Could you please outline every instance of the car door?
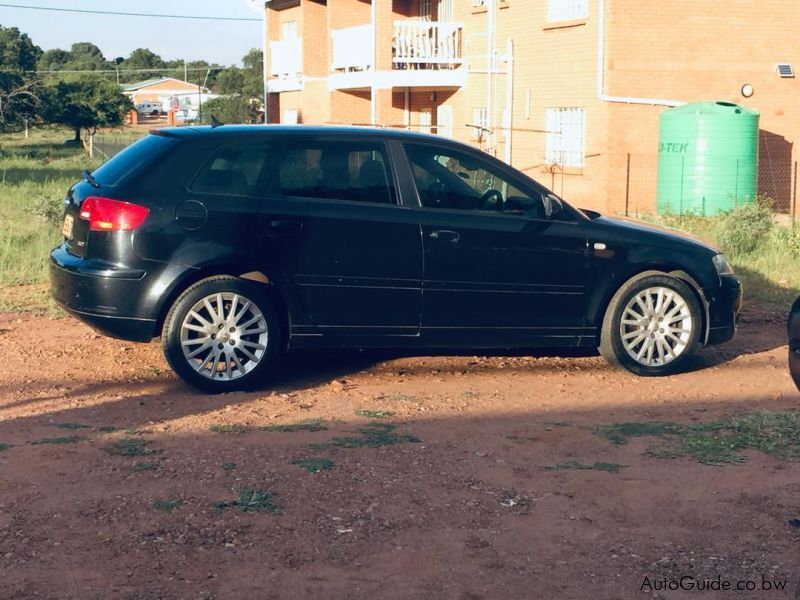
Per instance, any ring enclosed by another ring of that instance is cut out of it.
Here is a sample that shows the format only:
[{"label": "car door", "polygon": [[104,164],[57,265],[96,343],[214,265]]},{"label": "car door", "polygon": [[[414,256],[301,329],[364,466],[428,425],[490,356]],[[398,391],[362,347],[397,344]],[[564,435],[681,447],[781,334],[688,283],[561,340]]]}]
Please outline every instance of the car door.
[{"label": "car door", "polygon": [[395,336],[417,335],[420,321],[422,264],[422,250],[419,227],[413,208],[401,205],[391,163],[383,142],[357,138],[351,135],[340,139],[297,137],[287,142],[271,177],[262,203],[260,219],[265,256],[277,259],[305,318],[295,315],[292,325],[292,335],[334,335]]},{"label": "car door", "polygon": [[517,344],[572,345],[584,334],[585,288],[587,262],[586,239],[579,221],[566,211],[559,215],[546,215],[547,191],[499,162],[477,152],[423,143],[404,143],[405,154],[420,204],[418,208],[424,251],[422,334],[434,339],[472,345]]}]

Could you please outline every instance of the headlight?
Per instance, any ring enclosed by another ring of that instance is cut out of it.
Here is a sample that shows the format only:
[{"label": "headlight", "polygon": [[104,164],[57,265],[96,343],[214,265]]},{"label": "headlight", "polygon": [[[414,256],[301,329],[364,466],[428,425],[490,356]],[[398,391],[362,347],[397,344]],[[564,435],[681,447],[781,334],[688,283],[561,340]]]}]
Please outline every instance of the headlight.
[{"label": "headlight", "polygon": [[715,255],[712,260],[718,274],[721,275],[733,275],[733,270],[728,259],[725,255],[720,253]]}]

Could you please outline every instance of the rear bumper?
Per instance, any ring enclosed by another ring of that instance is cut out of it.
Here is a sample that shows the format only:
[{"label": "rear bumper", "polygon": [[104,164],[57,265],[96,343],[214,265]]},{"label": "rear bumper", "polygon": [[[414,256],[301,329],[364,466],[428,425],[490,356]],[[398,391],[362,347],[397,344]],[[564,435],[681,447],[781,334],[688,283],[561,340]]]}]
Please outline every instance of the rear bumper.
[{"label": "rear bumper", "polygon": [[146,290],[147,274],[145,270],[123,268],[101,261],[86,260],[70,254],[63,245],[51,251],[50,272],[51,294],[56,302],[66,310],[95,329],[108,336],[134,341],[151,341],[156,327],[156,319],[148,314],[142,314],[138,304]]},{"label": "rear bumper", "polygon": [[743,296],[741,283],[735,276],[729,275],[720,276],[721,284],[709,304],[709,328],[707,345],[721,344],[730,340],[734,337],[737,319],[742,306]]}]

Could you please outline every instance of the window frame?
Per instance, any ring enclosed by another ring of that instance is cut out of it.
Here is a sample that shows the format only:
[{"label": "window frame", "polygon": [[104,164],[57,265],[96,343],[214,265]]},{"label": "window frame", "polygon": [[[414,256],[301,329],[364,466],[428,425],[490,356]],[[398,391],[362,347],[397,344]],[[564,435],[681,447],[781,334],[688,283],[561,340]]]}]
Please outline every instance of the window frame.
[{"label": "window frame", "polygon": [[[280,160],[275,160],[270,169],[270,175],[266,184],[264,195],[272,200],[285,200],[291,202],[299,202],[306,201],[366,207],[403,208],[402,195],[396,169],[391,150],[386,140],[349,136],[305,136],[299,135],[285,137],[279,147]],[[318,144],[337,144],[374,145],[381,151],[387,171],[387,181],[390,185],[391,202],[371,202],[313,196],[300,196],[284,194],[280,186],[280,170],[289,149],[295,144],[307,144],[312,147]]]},{"label": "window frame", "polygon": [[[547,136],[545,142],[545,159],[548,164],[555,164],[562,168],[575,168],[580,169],[585,168],[587,117],[587,112],[585,107],[547,107],[545,110],[545,124],[547,132]],[[580,140],[580,158],[578,162],[573,162],[572,159],[565,161],[566,151],[564,145],[564,116],[567,111],[580,111],[582,117],[581,121],[582,128]],[[559,117],[560,129],[558,132],[550,131],[550,117],[551,111],[557,111]],[[551,160],[551,156],[560,154],[561,160]],[[555,146],[551,149],[551,143]]]},{"label": "window frame", "polygon": [[[588,0],[548,0],[547,7],[547,23],[556,23],[572,21],[580,21],[588,19],[589,13],[589,4]],[[569,11],[574,11],[579,8],[581,8],[580,14]]]}]

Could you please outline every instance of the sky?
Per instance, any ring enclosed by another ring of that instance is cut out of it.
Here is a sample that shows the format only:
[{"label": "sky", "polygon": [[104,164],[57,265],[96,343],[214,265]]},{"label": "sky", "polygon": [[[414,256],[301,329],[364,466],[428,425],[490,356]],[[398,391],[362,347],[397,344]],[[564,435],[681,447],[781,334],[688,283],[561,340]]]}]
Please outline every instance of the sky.
[{"label": "sky", "polygon": [[[100,48],[107,59],[128,55],[134,49],[141,47],[149,48],[164,59],[202,59],[223,64],[238,64],[250,48],[261,48],[262,40],[260,22],[162,19],[139,17],[64,13],[22,9],[0,6],[0,26],[16,27],[30,36],[33,42],[44,50],[55,48],[68,49],[75,42],[92,42]],[[64,8],[128,12],[227,17],[262,18],[262,14],[252,8],[250,0],[78,0],[6,0],[10,4]]]}]

